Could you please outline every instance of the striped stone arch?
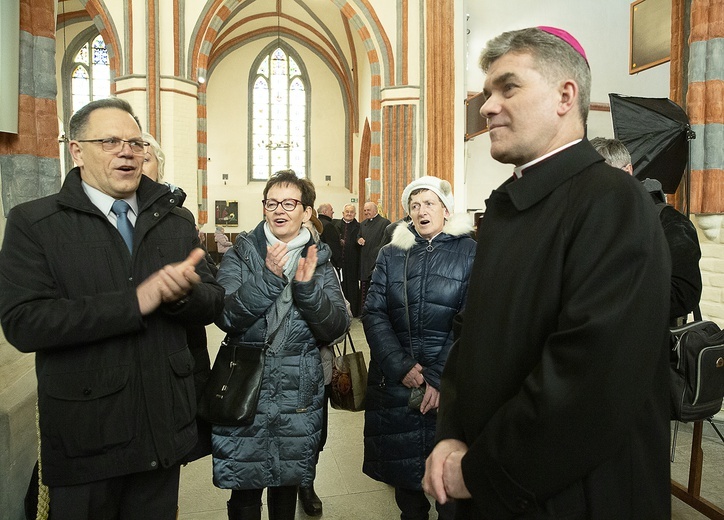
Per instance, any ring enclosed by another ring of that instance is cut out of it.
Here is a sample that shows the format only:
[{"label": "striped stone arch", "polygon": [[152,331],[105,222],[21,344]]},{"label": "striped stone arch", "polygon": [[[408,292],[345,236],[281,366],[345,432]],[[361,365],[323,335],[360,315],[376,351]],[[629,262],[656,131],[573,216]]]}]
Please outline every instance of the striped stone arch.
[{"label": "striped stone arch", "polygon": [[99,32],[103,38],[108,51],[110,67],[112,76],[111,81],[111,93],[115,94],[116,90],[116,86],[113,78],[121,76],[123,72],[121,66],[122,62],[121,57],[121,51],[117,29],[108,15],[108,11],[103,0],[81,0],[82,5],[88,13]]},{"label": "striped stone arch", "polygon": [[[238,0],[211,0],[204,9],[191,37],[191,51],[189,55],[189,63],[188,74],[191,80],[198,81],[199,76],[206,79],[211,50],[220,29],[238,6],[245,2]],[[199,225],[207,224],[208,220],[208,213],[207,146],[208,142],[207,127],[207,94],[206,83],[201,83],[198,88],[197,107],[197,175],[201,189],[199,201],[198,220]]]},{"label": "striped stone arch", "polygon": [[[371,198],[378,200],[381,194],[380,182],[382,161],[381,152],[381,125],[382,121],[381,98],[381,89],[383,85],[387,86],[394,85],[394,61],[391,44],[375,12],[367,0],[351,0],[355,5],[348,0],[331,0],[357,31],[365,46],[370,64],[372,88],[371,95],[371,115],[372,143],[370,157],[370,176],[372,180]],[[206,77],[212,48],[219,31],[237,8],[254,0],[210,0],[192,34],[189,58],[189,75],[191,80],[196,80],[200,77]],[[207,138],[206,83],[199,85],[197,114],[198,158],[198,175],[202,189],[199,211],[199,224],[208,223]]]},{"label": "striped stone arch", "polygon": [[[369,200],[379,203],[382,193],[381,185],[382,165],[382,108],[381,91],[383,86],[393,86],[395,81],[394,70],[394,59],[390,42],[374,10],[367,0],[356,0],[354,5],[348,0],[332,0],[359,35],[367,52],[368,59],[370,64],[371,80],[370,146],[369,155],[369,176],[372,181],[369,194]],[[382,201],[388,206],[390,201]]]}]

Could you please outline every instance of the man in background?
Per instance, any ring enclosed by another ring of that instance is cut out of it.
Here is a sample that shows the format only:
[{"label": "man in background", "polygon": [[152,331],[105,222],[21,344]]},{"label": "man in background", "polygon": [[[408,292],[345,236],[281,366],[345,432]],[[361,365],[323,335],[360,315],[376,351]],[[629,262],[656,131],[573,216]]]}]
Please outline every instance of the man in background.
[{"label": "man in background", "polygon": [[360,225],[356,218],[356,207],[352,204],[346,204],[343,209],[343,219],[333,221],[336,226],[339,233],[342,254],[341,267],[341,277],[342,289],[345,297],[350,304],[352,313],[354,317],[359,317],[361,309],[360,288],[359,284],[360,274],[360,247],[357,242]]},{"label": "man in background", "polygon": [[317,210],[318,218],[323,226],[323,230],[320,236],[322,241],[329,245],[332,255],[331,260],[334,267],[339,271],[342,266],[342,260],[343,254],[339,231],[333,223],[333,219],[334,211],[332,205],[328,203],[322,203]]},{"label": "man in background", "polygon": [[487,119],[493,159],[514,166],[515,175],[490,194],[478,233],[479,241],[457,343],[451,350],[442,376],[436,445],[428,461],[423,487],[441,502],[456,498],[458,518],[491,520],[585,518],[670,518],[668,307],[670,268],[666,242],[647,194],[638,182],[607,165],[584,136],[590,96],[590,70],[582,47],[568,32],[550,26],[506,32],[488,42],[479,63],[486,75],[481,115]]},{"label": "man in background", "polygon": [[[677,326],[685,322],[686,317],[698,307],[702,289],[702,282],[699,264],[701,253],[696,229],[690,219],[666,203],[666,198],[659,180],[647,178],[642,181],[643,186],[649,193],[657,209],[659,217],[669,248],[671,260],[670,325]],[[597,137],[590,140],[591,144],[603,157],[609,165],[622,170],[633,176],[634,172],[629,151],[620,140]]]},{"label": "man in background", "polygon": [[360,223],[360,228],[357,242],[361,248],[360,259],[360,275],[361,297],[361,304],[363,307],[372,274],[380,248],[385,244],[385,231],[390,221],[379,214],[376,202],[367,202],[364,206],[364,212],[365,220]]},{"label": "man in background", "polygon": [[194,225],[182,214],[168,188],[141,174],[147,145],[128,102],[109,98],[91,102],[76,112],[69,123],[70,151],[77,166],[69,172],[59,193],[14,207],[9,213],[0,260],[0,320],[7,340],[22,352],[35,352],[40,424],[43,481],[49,488],[53,520],[133,519],[144,518],[174,520],[177,512],[180,461],[197,442],[196,413],[192,356],[187,346],[185,324],[210,324],[222,309],[224,293],[207,268]]}]

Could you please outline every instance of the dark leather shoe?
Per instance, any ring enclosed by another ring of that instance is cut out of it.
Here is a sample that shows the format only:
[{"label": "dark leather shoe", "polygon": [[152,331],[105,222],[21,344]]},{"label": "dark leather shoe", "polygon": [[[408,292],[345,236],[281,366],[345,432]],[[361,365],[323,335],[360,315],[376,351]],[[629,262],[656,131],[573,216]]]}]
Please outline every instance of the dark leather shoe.
[{"label": "dark leather shoe", "polygon": [[322,503],[315,491],[313,486],[307,487],[300,487],[298,489],[298,495],[304,511],[306,515],[314,517],[322,515],[323,509]]}]

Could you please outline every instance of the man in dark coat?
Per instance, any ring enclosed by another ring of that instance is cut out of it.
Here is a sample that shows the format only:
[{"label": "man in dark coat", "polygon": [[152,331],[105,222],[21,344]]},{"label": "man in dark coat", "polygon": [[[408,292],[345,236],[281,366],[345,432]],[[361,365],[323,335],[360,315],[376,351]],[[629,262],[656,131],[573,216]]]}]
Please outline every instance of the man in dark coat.
[{"label": "man in dark coat", "polygon": [[[150,133],[142,132],[142,139],[149,143],[142,168],[142,173],[154,181],[162,184],[168,188],[176,200],[176,204],[186,219],[194,225],[200,240],[200,246],[204,251],[204,260],[211,274],[215,277],[219,269],[206,248],[205,239],[201,237],[193,212],[182,206],[186,198],[186,194],[182,188],[163,181],[165,170],[165,154],[156,140]],[[204,324],[190,323],[186,325],[187,331],[187,345],[194,360],[194,378],[197,404],[201,398],[206,384],[210,376],[211,368],[210,358],[207,346],[206,328]],[[182,460],[183,464],[196,460],[207,455],[211,454],[211,424],[197,416],[196,422],[197,426],[198,440],[196,445],[190,450]]]},{"label": "man in dark coat", "polygon": [[390,225],[390,221],[379,214],[377,204],[373,202],[367,202],[364,206],[364,213],[365,219],[360,224],[360,228],[357,242],[361,248],[360,259],[360,273],[361,301],[363,306],[366,298],[366,293],[369,287],[370,282],[380,248],[385,244],[385,229]]},{"label": "man in dark coat", "polygon": [[69,172],[59,194],[18,205],[10,211],[0,258],[0,321],[8,341],[22,352],[35,352],[41,439],[43,482],[49,486],[53,520],[108,518],[129,519],[142,518],[175,519],[177,507],[180,461],[197,441],[193,358],[187,346],[185,324],[209,324],[222,309],[224,292],[209,273],[194,225],[183,214],[169,189],[140,174],[146,145],[129,103],[114,97],[92,102],[74,113],[69,126],[69,148],[77,167]]},{"label": "man in dark coat", "polygon": [[[658,180],[646,178],[641,183],[649,193],[657,209],[659,217],[669,249],[672,265],[670,303],[670,326],[680,326],[687,316],[698,307],[702,289],[702,281],[699,264],[701,252],[695,227],[689,218],[666,203],[666,197]],[[625,171],[633,176],[634,172],[631,157],[625,145],[620,140],[598,137],[591,139],[591,144],[604,158],[608,164]]]},{"label": "man in dark coat", "polygon": [[340,243],[342,251],[341,272],[341,279],[342,289],[346,300],[350,303],[351,311],[354,317],[359,317],[361,310],[361,305],[359,281],[360,251],[360,247],[357,241],[360,225],[356,218],[356,207],[352,204],[346,204],[343,209],[343,219],[333,221],[339,231]]},{"label": "man in dark coat", "polygon": [[334,267],[339,271],[342,266],[342,260],[343,254],[339,231],[333,223],[333,218],[334,211],[332,205],[328,203],[324,203],[318,207],[317,214],[319,220],[323,226],[323,230],[320,234],[320,239],[329,246],[332,253],[331,261]]},{"label": "man in dark coat", "polygon": [[628,175],[606,164],[584,136],[590,92],[590,72],[582,47],[568,32],[543,26],[505,33],[489,41],[480,62],[486,76],[481,114],[487,118],[493,159],[515,165],[515,175],[491,193],[479,231],[479,240],[457,344],[451,350],[442,378],[436,446],[428,460],[423,485],[439,502],[457,498],[457,519],[629,519],[670,517],[668,317],[670,265],[665,238],[645,189]]}]

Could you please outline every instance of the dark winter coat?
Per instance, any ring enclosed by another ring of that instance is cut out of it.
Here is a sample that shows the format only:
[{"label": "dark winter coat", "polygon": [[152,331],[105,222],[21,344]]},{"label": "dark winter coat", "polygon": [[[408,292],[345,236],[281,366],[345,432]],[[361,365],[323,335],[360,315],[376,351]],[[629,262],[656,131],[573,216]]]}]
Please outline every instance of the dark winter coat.
[{"label": "dark winter coat", "polygon": [[672,325],[676,325],[676,318],[685,317],[698,307],[702,290],[702,280],[699,265],[701,254],[696,228],[689,218],[674,208],[666,203],[666,198],[659,181],[652,179],[645,179],[642,183],[652,197],[659,213],[659,217],[669,249],[672,264],[671,271],[670,318]]},{"label": "dark winter coat", "polygon": [[[412,224],[402,223],[396,227],[391,243],[381,249],[365,304],[362,320],[371,355],[365,404],[364,451],[363,471],[372,478],[402,488],[419,489],[425,466],[425,460],[434,446],[436,412],[428,412],[424,415],[408,407],[410,391],[401,381],[417,362],[423,366],[423,375],[427,384],[439,389],[441,375],[452,341],[452,319],[462,308],[466,300],[468,280],[475,253],[475,241],[469,237],[473,225],[465,215],[457,215],[447,223],[442,233],[429,241],[417,235]],[[407,303],[405,299],[405,278],[407,287]]]},{"label": "dark winter coat", "polygon": [[204,283],[195,286],[184,304],[165,304],[148,316],[141,316],[135,287],[166,264],[182,261],[200,244],[196,230],[176,206],[176,200],[166,187],[142,176],[137,192],[139,213],[134,230],[134,251],[132,257],[118,231],[88,198],[82,187],[78,168],[70,171],[59,193],[14,207],[8,218],[3,248],[0,252],[0,317],[7,340],[22,352],[35,352],[42,441],[43,482],[51,486],[69,486],[169,466],[178,462],[196,442],[194,375],[194,362],[186,342],[185,323],[209,324],[221,310],[223,293],[202,261],[196,268]]},{"label": "dark winter coat", "polygon": [[[288,320],[282,329],[285,333],[283,347],[278,353],[267,349],[261,392],[254,422],[250,426],[226,427],[214,425],[212,438],[214,484],[223,489],[258,489],[271,486],[312,485],[315,473],[315,459],[320,437],[324,391],[323,372],[317,343],[328,344],[343,334],[349,326],[349,320],[337,277],[329,260],[330,252],[326,244],[319,243],[317,268],[310,282],[292,282],[293,304]],[[264,342],[266,338],[266,314],[288,282],[265,267],[267,247],[262,221],[252,232],[239,234],[233,248],[224,255],[217,278],[226,291],[224,311],[216,323],[234,340],[244,342]]]},{"label": "dark winter coat", "polygon": [[318,217],[323,226],[323,230],[320,236],[321,240],[329,246],[331,253],[331,260],[334,267],[340,269],[342,265],[343,252],[338,229],[334,224],[331,218],[326,215],[319,214]]},{"label": "dark winter coat", "polygon": [[359,222],[355,219],[348,223],[341,219],[337,220],[333,220],[333,224],[337,227],[342,245],[341,278],[342,289],[346,299],[350,303],[351,311],[355,317],[360,315],[361,306],[359,281],[360,279],[360,247],[357,241],[359,230]]},{"label": "dark winter coat", "polygon": [[528,168],[520,179],[507,182],[491,194],[481,223],[460,340],[452,347],[443,376],[437,438],[462,440],[470,449],[462,459],[462,475],[473,500],[457,500],[458,518],[506,520],[510,519],[629,520],[670,518],[669,446],[668,325],[670,263],[666,241],[647,193],[639,183],[624,172],[606,165],[586,139]]},{"label": "dark winter coat", "polygon": [[386,227],[390,224],[389,220],[378,214],[373,218],[363,220],[360,224],[358,238],[363,238],[366,242],[360,249],[360,280],[365,281],[369,281],[376,262],[377,257],[381,247],[385,245],[384,239]]}]

